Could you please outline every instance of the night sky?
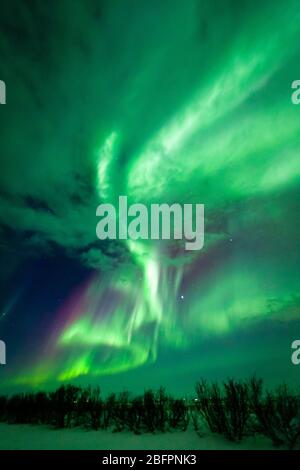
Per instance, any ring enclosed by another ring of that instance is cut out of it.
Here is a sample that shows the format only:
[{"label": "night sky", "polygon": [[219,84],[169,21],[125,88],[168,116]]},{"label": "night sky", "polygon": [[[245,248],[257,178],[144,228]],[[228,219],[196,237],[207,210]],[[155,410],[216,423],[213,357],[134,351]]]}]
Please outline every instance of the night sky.
[{"label": "night sky", "polygon": [[[99,384],[105,391],[136,390],[163,385],[175,393],[191,393],[196,380],[205,377],[209,379],[242,378],[256,373],[273,386],[283,380],[293,385],[300,385],[300,368],[291,363],[291,343],[300,337],[300,106],[291,104],[291,83],[300,77],[300,0],[221,0],[81,0],[52,2],[1,0],[0,29],[0,78],[6,82],[7,104],[0,107],[0,338],[7,343],[7,364],[0,367],[0,391],[52,387],[64,383]],[[205,203],[205,243],[203,251],[185,251],[181,241],[100,241],[96,235],[96,208],[102,202],[117,204],[119,195],[127,195],[130,203]]]}]

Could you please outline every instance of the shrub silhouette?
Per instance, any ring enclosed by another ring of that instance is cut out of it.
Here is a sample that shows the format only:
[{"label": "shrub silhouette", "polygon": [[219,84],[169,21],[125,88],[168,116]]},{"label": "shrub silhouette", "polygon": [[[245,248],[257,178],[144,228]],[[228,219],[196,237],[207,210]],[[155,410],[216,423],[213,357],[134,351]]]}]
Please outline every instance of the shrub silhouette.
[{"label": "shrub silhouette", "polygon": [[108,428],[111,427],[114,421],[116,404],[116,394],[112,392],[107,398],[104,405],[103,430]]},{"label": "shrub silhouette", "polygon": [[155,395],[153,391],[152,390],[148,390],[144,392],[143,402],[144,408],[143,419],[143,423],[146,429],[146,431],[150,432],[154,432],[155,428],[156,420],[156,412]]},{"label": "shrub silhouette", "polygon": [[134,397],[129,406],[128,419],[128,424],[129,430],[135,433],[136,434],[140,434],[142,429],[143,421],[143,414],[144,410],[143,397]]},{"label": "shrub silhouette", "polygon": [[155,429],[160,430],[158,431],[163,432],[166,430],[168,419],[168,407],[169,399],[167,395],[166,394],[165,388],[161,387],[158,391],[155,396]]},{"label": "shrub silhouette", "polygon": [[114,432],[119,432],[125,429],[128,425],[129,402],[129,392],[125,391],[118,395],[115,404],[113,422],[115,426]]},{"label": "shrub silhouette", "polygon": [[184,399],[177,399],[169,398],[169,424],[171,428],[175,429],[179,429],[184,431],[187,429],[189,421],[189,416],[188,409],[186,403]]},{"label": "shrub silhouette", "polygon": [[5,420],[6,422],[7,410],[7,397],[3,396],[0,396],[0,421],[4,422]]},{"label": "shrub silhouette", "polygon": [[54,422],[54,425],[59,428],[70,427],[72,423],[73,412],[75,411],[75,406],[77,402],[80,395],[80,388],[72,385],[63,385],[54,392],[50,394],[50,399],[52,406]]},{"label": "shrub silhouette", "polygon": [[286,385],[282,385],[273,393],[269,392],[263,393],[263,387],[261,379],[252,378],[250,382],[251,400],[252,407],[258,422],[258,430],[271,439],[275,447],[285,444],[289,449],[293,449],[297,443],[300,437],[300,418],[299,397],[291,394],[288,390]]},{"label": "shrub silhouette", "polygon": [[[216,383],[208,384],[205,380],[201,380],[196,386],[196,390],[198,398],[196,404],[196,408],[211,431],[211,432],[221,434],[231,441],[239,441],[244,437],[247,422],[250,412],[248,387],[246,383],[238,382],[231,379],[223,383],[223,389]],[[199,426],[195,422],[194,417],[194,425]]]},{"label": "shrub silhouette", "polygon": [[103,413],[103,407],[104,409],[103,401],[101,397],[101,392],[99,387],[93,388],[89,387],[82,391],[79,401],[79,404],[82,408],[84,410],[84,414],[86,418],[86,422],[87,426],[94,430],[98,430],[101,426]]}]

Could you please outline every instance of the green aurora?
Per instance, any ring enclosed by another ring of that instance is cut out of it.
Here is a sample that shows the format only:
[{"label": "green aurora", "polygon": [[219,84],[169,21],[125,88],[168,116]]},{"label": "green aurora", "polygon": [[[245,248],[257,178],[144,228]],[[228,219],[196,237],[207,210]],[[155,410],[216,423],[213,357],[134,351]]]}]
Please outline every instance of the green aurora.
[{"label": "green aurora", "polygon": [[[299,384],[300,371],[290,361],[292,341],[300,336],[300,255],[299,244],[300,222],[300,107],[291,104],[291,82],[300,78],[300,0],[274,1],[120,1],[63,1],[54,7],[40,2],[6,4],[0,23],[1,77],[7,85],[7,105],[0,108],[1,145],[0,208],[3,284],[10,283],[15,271],[32,259],[55,256],[58,249],[87,269],[86,280],[75,285],[57,308],[42,307],[34,316],[30,299],[23,304],[27,324],[42,318],[43,344],[29,336],[13,338],[16,318],[12,311],[27,289],[19,285],[3,293],[4,316],[0,317],[0,337],[28,345],[20,365],[18,352],[0,377],[3,387],[47,386],[66,381],[101,382],[108,388],[162,383],[177,390],[190,391],[193,382],[202,375],[213,378],[259,374],[274,384],[282,379]],[[117,203],[119,195],[127,195],[130,203],[203,203],[205,207],[205,248],[197,252],[185,251],[181,242],[134,241],[100,242],[96,236],[96,208],[101,202]],[[30,339],[37,345],[30,351]]]}]

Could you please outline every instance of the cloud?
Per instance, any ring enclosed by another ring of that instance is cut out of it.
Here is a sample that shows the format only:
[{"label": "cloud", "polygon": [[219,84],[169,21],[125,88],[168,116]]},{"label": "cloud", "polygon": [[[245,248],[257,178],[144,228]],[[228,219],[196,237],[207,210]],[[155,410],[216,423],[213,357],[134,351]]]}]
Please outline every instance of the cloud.
[{"label": "cloud", "polygon": [[[114,196],[130,192],[137,186],[148,201],[158,196],[166,201],[187,198],[217,206],[210,216],[223,212],[220,202],[225,194],[229,205],[237,195],[242,200],[250,194],[245,189],[248,172],[239,167],[246,146],[262,140],[256,138],[265,120],[265,115],[252,115],[259,124],[247,141],[248,123],[253,129],[253,122],[244,120],[239,114],[239,93],[250,98],[255,91],[258,108],[263,99],[259,91],[264,70],[276,62],[275,52],[282,56],[293,37],[297,16],[292,14],[298,2],[292,2],[284,14],[292,17],[275,35],[282,17],[277,6],[267,4],[262,10],[269,13],[270,26],[266,32],[264,14],[257,20],[256,9],[245,2],[245,8],[228,8],[216,22],[216,6],[210,2],[191,1],[183,7],[181,1],[151,2],[130,1],[128,6],[121,2],[114,6],[108,1],[73,1],[70,14],[70,2],[66,0],[54,6],[30,0],[22,2],[8,2],[2,7],[0,51],[4,79],[7,86],[7,105],[1,108],[0,123],[1,132],[0,219],[2,226],[19,233],[26,240],[25,247],[35,246],[38,253],[48,249],[50,243],[57,244],[89,266],[115,264],[120,257],[119,246],[110,247],[99,242],[96,249],[95,211],[100,202],[97,175],[99,152],[109,135],[116,129],[119,135],[117,154],[111,165],[109,182]],[[179,151],[166,156],[159,146],[160,160],[146,152],[157,141],[169,144],[178,140],[182,131],[187,132]],[[201,110],[203,105],[208,112],[207,119],[224,116],[228,136],[218,133],[218,122],[207,131],[202,130]],[[258,27],[254,45],[247,42],[255,17]],[[232,174],[226,168],[228,159],[235,156],[236,173]],[[189,116],[193,117],[196,109],[197,118],[189,133]],[[269,187],[273,188],[276,175],[268,176]],[[216,103],[210,92],[212,85],[219,98]],[[264,167],[258,147],[257,166]],[[236,117],[230,104],[233,96],[234,100]],[[251,179],[260,182],[254,170]],[[2,242],[11,243],[6,235]],[[214,162],[216,171],[210,171]],[[236,42],[237,27],[240,34]]]}]

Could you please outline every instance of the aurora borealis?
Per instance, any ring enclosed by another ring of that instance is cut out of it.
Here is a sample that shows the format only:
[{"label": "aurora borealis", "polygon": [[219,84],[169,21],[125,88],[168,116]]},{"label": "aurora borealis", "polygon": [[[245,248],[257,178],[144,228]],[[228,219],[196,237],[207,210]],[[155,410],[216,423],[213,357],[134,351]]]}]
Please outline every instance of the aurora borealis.
[{"label": "aurora borealis", "polygon": [[[273,1],[153,0],[81,0],[52,3],[14,0],[1,3],[0,28],[0,79],[6,82],[7,104],[0,107],[0,216],[1,282],[0,337],[7,344],[7,364],[0,368],[0,388],[11,390],[20,387],[51,387],[65,381],[102,384],[106,390],[164,385],[188,394],[197,378],[243,377],[256,373],[272,384],[282,380],[299,385],[300,368],[291,364],[291,343],[300,337],[300,197],[300,106],[291,104],[291,83],[300,77],[300,0]],[[181,241],[100,241],[96,235],[96,207],[101,203],[116,204],[120,195],[127,195],[129,203],[205,204],[205,243],[202,251],[185,251]]]}]

